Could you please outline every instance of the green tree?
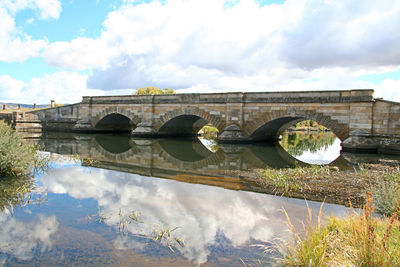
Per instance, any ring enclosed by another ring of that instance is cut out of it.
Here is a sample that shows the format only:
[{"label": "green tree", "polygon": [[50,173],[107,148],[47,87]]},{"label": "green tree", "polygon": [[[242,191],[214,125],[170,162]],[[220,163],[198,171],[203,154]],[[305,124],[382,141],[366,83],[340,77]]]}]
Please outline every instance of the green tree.
[{"label": "green tree", "polygon": [[134,94],[139,95],[148,95],[165,94],[173,94],[177,93],[172,89],[168,88],[161,89],[153,86],[149,86],[145,87],[142,87],[137,89],[134,93]]}]

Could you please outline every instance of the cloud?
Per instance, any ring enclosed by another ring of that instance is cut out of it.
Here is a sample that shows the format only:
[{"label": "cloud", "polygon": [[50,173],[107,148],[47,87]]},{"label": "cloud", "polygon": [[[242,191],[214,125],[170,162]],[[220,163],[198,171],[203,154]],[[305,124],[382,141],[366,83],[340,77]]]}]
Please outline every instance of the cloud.
[{"label": "cloud", "polygon": [[383,80],[380,84],[376,86],[375,95],[377,97],[381,97],[385,99],[400,102],[400,80],[386,79],[387,80]]},{"label": "cloud", "polygon": [[0,5],[0,28],[2,29],[0,32],[0,61],[11,62],[16,61],[21,62],[25,60],[30,57],[34,57],[38,56],[40,52],[47,44],[47,40],[32,40],[31,37],[17,31],[15,27],[15,22],[13,17]]},{"label": "cloud", "polygon": [[[57,19],[61,11],[61,4],[55,0],[28,0],[8,1],[0,3],[0,61],[23,61],[30,57],[43,56],[46,64],[74,71],[86,71],[89,75],[68,74],[72,79],[65,86],[56,82],[64,76],[53,74],[35,78],[23,88],[29,92],[29,102],[33,98],[41,98],[43,103],[49,102],[45,97],[62,96],[68,102],[79,101],[83,93],[98,94],[115,94],[119,92],[128,92],[139,87],[152,85],[164,88],[173,88],[182,93],[198,92],[317,90],[364,88],[376,88],[376,96],[383,96],[387,99],[400,101],[396,88],[388,88],[397,85],[396,80],[378,85],[359,80],[360,75],[400,67],[400,31],[400,2],[394,0],[354,2],[350,1],[287,0],[281,5],[260,5],[254,0],[242,0],[231,7],[227,7],[224,0],[170,0],[163,4],[159,1],[148,2],[128,1],[107,15],[101,35],[97,38],[78,37],[68,42],[58,42],[50,43],[46,40],[34,40],[16,28],[13,16],[20,10],[28,8],[34,9],[40,19]],[[75,81],[82,92],[71,90]],[[57,88],[50,89],[50,80]],[[40,89],[42,83],[49,89]],[[70,92],[79,94],[74,97]]]},{"label": "cloud", "polygon": [[0,8],[2,7],[6,9],[13,15],[22,10],[27,9],[33,9],[36,13],[39,18],[44,20],[49,19],[58,19],[62,9],[61,2],[58,0],[19,0],[15,1],[11,0],[2,0],[2,3],[0,4]]},{"label": "cloud", "polygon": [[11,77],[7,75],[2,75],[4,76],[0,76],[0,89],[1,95],[3,99],[15,99],[21,96],[21,90],[22,90],[24,86],[24,82],[14,79]]},{"label": "cloud", "polygon": [[31,104],[35,103],[40,104],[46,104],[50,103],[50,100],[56,100],[56,103],[73,103],[80,102],[82,98],[82,95],[102,95],[103,91],[88,89],[86,87],[87,76],[75,72],[61,71],[51,74],[47,74],[40,78],[34,78],[29,82],[24,82],[14,79],[9,76],[0,76],[0,92],[2,96],[2,100],[6,102],[15,102]]},{"label": "cloud", "polygon": [[34,18],[30,18],[26,20],[25,23],[27,24],[31,24],[35,21]]},{"label": "cloud", "polygon": [[[0,35],[0,61],[11,62],[22,62],[31,57],[35,57],[39,56],[41,51],[47,46],[48,42],[46,39],[32,40],[31,36],[24,33],[19,29],[16,28],[14,17],[20,11],[26,9],[32,9],[36,12],[39,19],[58,19],[61,9],[61,3],[57,0],[22,0],[16,1],[4,0],[0,2],[0,26],[1,30]],[[28,23],[33,23],[33,17],[25,22]]]},{"label": "cloud", "polygon": [[325,78],[320,84],[319,90],[332,88],[349,89],[354,86],[360,87],[366,83],[356,81],[357,74],[400,65],[400,53],[397,48],[400,44],[400,2],[394,0],[376,1],[368,0],[363,2],[343,1],[287,0],[283,5],[265,5],[261,7],[254,0],[242,0],[231,7],[226,7],[223,0],[192,1],[188,0],[171,0],[162,5],[159,1],[131,5],[129,1],[108,15],[104,23],[104,30],[98,39],[78,38],[69,42],[50,44],[43,56],[49,64],[78,70],[88,68],[93,69],[88,79],[88,87],[105,90],[128,89],[151,85],[180,89],[184,92],[205,91],[220,91],[297,90],[296,84],[302,86],[303,80],[313,79],[316,73]]},{"label": "cloud", "polygon": [[304,8],[302,19],[293,27],[287,30],[283,35],[283,41],[279,54],[289,63],[297,67],[311,69],[323,67],[336,66],[342,67],[349,66],[357,67],[395,65],[400,65],[400,33],[398,29],[400,25],[400,2],[387,0],[383,1],[366,0],[361,3],[354,1],[330,1],[308,0]]},{"label": "cloud", "polygon": [[[269,49],[276,40],[268,37],[274,32],[274,28],[297,17],[291,12],[292,17],[285,15],[287,11],[276,5],[272,7],[260,9],[257,3],[250,1],[242,1],[230,10],[224,10],[224,1],[212,1],[208,0],[203,2],[185,1],[171,1],[165,5],[156,2],[134,6],[127,5],[109,14],[104,24],[105,29],[100,38],[94,40],[90,47],[108,61],[108,65],[86,52],[88,46],[79,38],[67,43],[60,44],[56,43],[49,46],[44,54],[47,62],[53,65],[77,69],[91,67],[95,69],[94,73],[88,83],[89,87],[100,88],[106,90],[114,89],[135,88],[149,83],[179,88],[192,86],[200,81],[219,86],[224,85],[221,81],[238,76],[245,76],[249,74],[258,74],[260,69],[272,64],[271,60],[275,57],[273,50]],[[65,59],[63,55],[70,55],[76,53],[81,57],[74,66],[69,58]]]},{"label": "cloud", "polygon": [[43,56],[47,64],[59,67],[80,70],[97,67],[98,68],[105,68],[111,56],[112,56],[113,50],[108,48],[106,43],[102,40],[95,40],[88,38],[81,37],[68,42],[57,42],[53,43],[44,51]]}]

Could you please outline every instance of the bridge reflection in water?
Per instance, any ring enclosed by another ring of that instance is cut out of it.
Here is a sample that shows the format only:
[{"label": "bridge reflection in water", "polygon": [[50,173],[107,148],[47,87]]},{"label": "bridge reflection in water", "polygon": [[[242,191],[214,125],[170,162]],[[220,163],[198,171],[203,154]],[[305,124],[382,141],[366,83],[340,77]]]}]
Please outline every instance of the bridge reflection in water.
[{"label": "bridge reflection in water", "polygon": [[[31,139],[45,151],[67,155],[78,155],[82,158],[90,159],[90,166],[154,177],[172,179],[185,182],[217,186],[229,189],[265,192],[252,177],[259,175],[264,168],[283,168],[310,165],[296,159],[283,149],[278,143],[272,144],[229,145],[227,144],[219,145],[215,153],[197,138],[191,139],[133,139],[128,135],[109,135],[101,134],[97,135],[67,134],[48,134],[36,139]],[[348,166],[347,160],[340,156],[329,165],[340,166]]]}]

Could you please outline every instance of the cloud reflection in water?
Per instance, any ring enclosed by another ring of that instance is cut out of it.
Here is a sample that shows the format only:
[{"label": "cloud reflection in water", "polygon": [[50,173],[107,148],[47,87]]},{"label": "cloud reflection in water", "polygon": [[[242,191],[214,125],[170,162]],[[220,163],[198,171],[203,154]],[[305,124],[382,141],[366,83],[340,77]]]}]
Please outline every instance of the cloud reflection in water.
[{"label": "cloud reflection in water", "polygon": [[[252,240],[257,240],[265,242],[270,241],[275,237],[287,234],[284,216],[281,211],[282,207],[297,218],[307,215],[303,201],[288,201],[279,197],[248,192],[226,190],[221,188],[195,184],[191,184],[101,169],[76,167],[52,169],[48,174],[42,177],[43,186],[51,193],[68,193],[71,197],[80,199],[87,198],[94,198],[105,214],[112,217],[105,222],[111,226],[118,225],[119,219],[118,215],[119,209],[125,214],[136,210],[142,214],[141,219],[147,222],[170,225],[172,227],[180,227],[174,234],[184,238],[186,246],[182,248],[178,248],[185,257],[200,264],[207,261],[207,257],[210,253],[210,246],[218,245],[216,238],[221,233],[236,247],[243,245]],[[143,248],[141,244],[135,244],[126,236],[117,238],[114,244],[118,249],[129,248]],[[140,226],[127,228],[132,234],[142,234],[149,225],[144,224]]]},{"label": "cloud reflection in water", "polygon": [[[55,216],[51,216],[47,217],[42,215],[37,216],[34,221],[27,222],[19,220],[6,213],[0,213],[0,252],[12,255],[20,260],[31,260],[34,256],[35,252],[39,248],[41,253],[51,250],[54,236],[58,229],[59,224],[58,223]],[[2,258],[0,262],[5,263],[6,258]]]}]

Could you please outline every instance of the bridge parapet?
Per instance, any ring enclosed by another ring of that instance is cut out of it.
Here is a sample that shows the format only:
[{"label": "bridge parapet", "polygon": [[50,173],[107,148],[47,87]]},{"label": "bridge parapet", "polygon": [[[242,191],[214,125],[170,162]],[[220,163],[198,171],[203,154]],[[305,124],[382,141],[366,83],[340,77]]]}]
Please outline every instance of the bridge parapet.
[{"label": "bridge parapet", "polygon": [[320,91],[302,91],[268,92],[242,92],[220,93],[202,93],[180,94],[158,95],[134,95],[112,96],[84,96],[81,104],[97,105],[106,104],[110,105],[115,104],[121,105],[126,104],[181,104],[188,103],[192,104],[213,103],[217,104],[236,103],[336,103],[365,102],[370,102],[374,101],[372,89],[359,89],[355,90]]}]

